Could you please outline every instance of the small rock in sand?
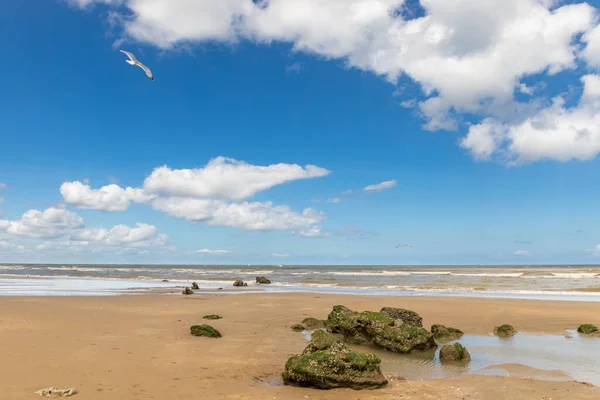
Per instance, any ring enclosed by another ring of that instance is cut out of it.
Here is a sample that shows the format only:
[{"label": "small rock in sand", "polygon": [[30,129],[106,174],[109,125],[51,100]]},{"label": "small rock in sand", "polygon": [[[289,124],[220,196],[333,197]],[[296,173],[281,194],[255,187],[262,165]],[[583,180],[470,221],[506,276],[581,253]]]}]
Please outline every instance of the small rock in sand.
[{"label": "small rock in sand", "polygon": [[193,281],[192,286],[191,288],[195,290],[199,290],[199,287],[197,283],[195,281],[194,283]]},{"label": "small rock in sand", "polygon": [[213,338],[219,338],[222,336],[220,332],[216,329],[209,325],[194,325],[190,327],[190,331],[193,336],[203,336]]},{"label": "small rock in sand", "polygon": [[600,335],[600,330],[595,325],[591,324],[582,324],[577,328],[578,333],[580,333],[592,335]]},{"label": "small rock in sand", "polygon": [[297,332],[301,332],[305,330],[304,326],[303,326],[300,324],[296,324],[291,326],[291,329]]},{"label": "small rock in sand", "polygon": [[503,338],[507,337],[511,337],[515,335],[516,331],[512,325],[507,324],[503,324],[503,325],[496,327],[495,326],[494,333],[498,336]]},{"label": "small rock in sand", "polygon": [[50,387],[48,388],[42,389],[35,392],[35,394],[37,394],[42,397],[69,397],[74,395],[78,393],[77,392],[74,388],[62,389],[58,389],[54,387]]},{"label": "small rock in sand", "polygon": [[165,279],[163,279],[162,282],[169,282],[169,280]]},{"label": "small rock in sand", "polygon": [[469,362],[471,359],[468,350],[459,343],[456,343],[452,345],[445,345],[441,348],[440,353],[440,362],[453,361],[458,361]]}]

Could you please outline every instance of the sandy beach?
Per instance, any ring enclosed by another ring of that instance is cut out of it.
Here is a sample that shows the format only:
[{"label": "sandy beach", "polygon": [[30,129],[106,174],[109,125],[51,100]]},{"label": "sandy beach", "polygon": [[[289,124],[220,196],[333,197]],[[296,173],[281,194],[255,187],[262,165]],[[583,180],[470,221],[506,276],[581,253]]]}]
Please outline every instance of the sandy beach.
[{"label": "sandy beach", "polygon": [[[377,310],[383,306],[402,307],[420,312],[425,326],[437,323],[458,327],[468,334],[488,335],[495,326],[509,321],[520,332],[562,334],[584,322],[595,322],[598,317],[599,305],[595,303],[462,298],[351,296],[312,294],[247,294],[230,296],[141,295],[106,297],[7,297],[0,299],[0,375],[2,379],[1,399],[19,400],[36,398],[35,390],[51,386],[62,388],[75,387],[79,392],[74,399],[164,399],[183,398],[224,399],[562,399],[600,399],[600,389],[592,385],[573,381],[549,381],[524,378],[469,374],[450,379],[405,381],[393,376],[387,389],[371,391],[336,390],[327,391],[268,384],[277,383],[286,361],[291,355],[300,353],[308,341],[288,327],[308,316],[325,318],[333,305],[342,304],[357,310]],[[218,313],[225,318],[209,322],[224,334],[220,339],[190,337],[189,326],[195,323],[204,323],[202,315]],[[515,360],[514,365],[502,366],[506,371],[536,373]],[[538,374],[551,377],[560,371]]]}]

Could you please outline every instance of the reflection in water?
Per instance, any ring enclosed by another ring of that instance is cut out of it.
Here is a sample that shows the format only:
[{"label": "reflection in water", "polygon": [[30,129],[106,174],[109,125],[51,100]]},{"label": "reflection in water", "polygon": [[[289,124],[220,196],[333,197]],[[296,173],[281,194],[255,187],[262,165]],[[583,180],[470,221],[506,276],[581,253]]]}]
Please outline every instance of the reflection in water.
[{"label": "reflection in water", "polygon": [[[570,340],[563,335],[544,335],[520,333],[511,338],[503,339],[493,336],[465,335],[458,341],[467,347],[471,355],[471,361],[469,365],[451,364],[441,364],[439,360],[439,348],[424,352],[418,351],[408,354],[397,354],[370,347],[350,345],[353,349],[376,354],[382,359],[382,371],[411,380],[448,378],[467,373],[507,375],[549,380],[562,380],[570,378],[600,386],[600,363],[598,359],[600,352],[600,338],[581,335],[574,331],[569,331]],[[304,331],[305,338],[310,339],[310,331]],[[519,364],[533,368],[521,368],[513,364]],[[566,374],[558,372],[563,370]]]}]

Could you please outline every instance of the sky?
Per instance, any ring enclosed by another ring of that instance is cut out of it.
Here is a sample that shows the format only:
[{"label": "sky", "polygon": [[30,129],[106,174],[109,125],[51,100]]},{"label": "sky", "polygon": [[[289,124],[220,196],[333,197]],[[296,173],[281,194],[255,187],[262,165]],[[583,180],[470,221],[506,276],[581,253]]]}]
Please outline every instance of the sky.
[{"label": "sky", "polygon": [[[0,15],[0,141],[0,262],[215,264],[591,264],[600,262],[599,164],[600,140],[600,8],[597,3],[545,0],[352,0],[57,0],[42,2],[8,2]],[[154,82],[139,68],[128,64],[120,48],[131,52],[152,70]]]}]

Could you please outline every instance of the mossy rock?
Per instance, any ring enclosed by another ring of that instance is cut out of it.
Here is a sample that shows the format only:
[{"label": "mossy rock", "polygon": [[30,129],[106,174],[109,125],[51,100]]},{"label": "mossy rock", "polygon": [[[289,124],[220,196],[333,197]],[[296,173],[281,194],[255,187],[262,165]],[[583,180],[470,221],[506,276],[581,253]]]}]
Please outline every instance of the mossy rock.
[{"label": "mossy rock", "polygon": [[508,324],[503,324],[503,325],[496,327],[495,326],[494,332],[497,336],[505,338],[506,337],[511,337],[515,335],[517,333],[513,326]]},{"label": "mossy rock", "polygon": [[195,282],[193,282],[191,288],[194,290],[198,290],[200,289],[197,283]]},{"label": "mossy rock", "polygon": [[455,343],[452,345],[445,345],[441,347],[440,354],[440,362],[469,362],[471,359],[470,355],[467,349],[459,343]]},{"label": "mossy rock", "polygon": [[359,314],[342,305],[335,305],[329,315],[328,314],[326,325],[327,331],[333,333],[341,333],[346,330],[352,329],[355,322],[355,317]]},{"label": "mossy rock", "polygon": [[306,328],[310,330],[323,328],[324,327],[324,323],[325,321],[310,317],[309,318],[305,318],[302,322],[302,323]]},{"label": "mossy rock", "polygon": [[450,327],[447,327],[443,325],[436,324],[431,326],[431,332],[436,340],[441,342],[445,342],[449,341],[456,340],[463,336],[464,333],[458,329]]},{"label": "mossy rock", "polygon": [[291,357],[287,362],[282,377],[285,385],[295,385],[325,389],[341,388],[362,389],[374,389],[381,388],[387,385],[387,381],[381,372],[380,367],[381,360],[376,355],[350,351],[347,346],[328,333],[318,330],[312,334],[311,342],[301,355]]},{"label": "mossy rock", "polygon": [[395,320],[400,320],[404,323],[415,326],[422,327],[422,317],[417,313],[413,311],[401,308],[383,307],[380,311],[380,313],[385,314],[391,317]]},{"label": "mossy rock", "polygon": [[190,327],[191,334],[194,336],[203,336],[213,338],[218,338],[222,337],[221,333],[216,329],[209,325],[194,325]]},{"label": "mossy rock", "polygon": [[374,344],[387,350],[398,353],[409,353],[414,350],[426,350],[435,347],[436,344],[432,334],[425,329],[408,324],[404,324],[400,326],[393,326],[387,327],[372,338]]},{"label": "mossy rock", "polygon": [[597,326],[596,326],[592,324],[583,324],[578,327],[577,331],[580,333],[600,336],[600,331]]},{"label": "mossy rock", "polygon": [[211,314],[209,315],[205,315],[203,318],[203,319],[214,320],[222,319],[223,317],[219,315],[215,314]]},{"label": "mossy rock", "polygon": [[305,330],[304,326],[300,324],[296,324],[291,326],[291,329],[297,332],[300,332]]}]

